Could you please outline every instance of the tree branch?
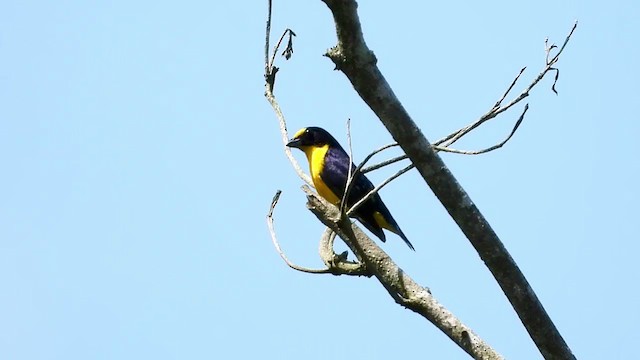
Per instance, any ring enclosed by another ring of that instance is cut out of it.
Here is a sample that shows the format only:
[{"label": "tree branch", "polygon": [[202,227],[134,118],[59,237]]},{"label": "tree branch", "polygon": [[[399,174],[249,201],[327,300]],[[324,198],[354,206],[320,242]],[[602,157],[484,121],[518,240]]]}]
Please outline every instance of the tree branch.
[{"label": "tree branch", "polygon": [[[275,79],[278,69],[275,65],[275,54],[277,53],[282,40],[287,32],[293,33],[290,29],[286,29],[273,51],[274,56],[269,62],[269,46],[271,26],[272,0],[268,0],[268,16],[266,26],[265,53],[265,96],[272,107],[278,119],[282,142],[285,154],[299,177],[307,184],[312,185],[312,181],[310,177],[303,172],[299,164],[292,154],[290,149],[286,145],[289,139],[286,125],[286,121],[284,116],[275,97],[274,92]],[[287,49],[291,48],[291,54],[293,51],[290,37],[290,42],[287,47]]]},{"label": "tree branch", "polygon": [[353,275],[360,276],[371,276],[364,264],[357,262],[346,261],[346,254],[339,255],[334,252],[333,248],[335,233],[329,229],[324,232],[319,245],[319,252],[321,257],[327,268],[323,269],[311,269],[297,265],[289,260],[280,247],[275,231],[273,221],[273,214],[281,193],[279,189],[274,196],[267,216],[267,223],[273,244],[279,254],[285,263],[291,268],[301,272],[313,274]]},{"label": "tree branch", "polygon": [[330,229],[338,234],[353,251],[364,254],[365,266],[379,281],[398,304],[423,316],[445,333],[449,338],[475,359],[502,359],[504,358],[481,339],[433,297],[429,289],[421,286],[402,270],[381,248],[346,217],[342,217],[339,209],[320,198],[305,185],[303,189],[307,195],[307,206],[316,217]]},{"label": "tree branch", "polygon": [[538,75],[517,97],[512,100],[505,106],[501,106],[503,101],[513,88],[527,67],[522,68],[500,100],[486,113],[473,123],[458,130],[450,134],[443,139],[436,141],[434,144],[448,146],[454,143],[468,133],[487,121],[492,119],[511,108],[525,98],[529,96],[530,92],[545,76],[550,71],[556,71],[556,75],[552,89],[556,94],[555,86],[559,74],[559,70],[552,67],[558,61],[560,56],[575,30],[577,26],[577,20],[571,29],[558,53],[549,60],[550,51],[557,46],[553,45],[549,47],[547,46],[547,40],[545,40],[546,65]]},{"label": "tree branch", "polygon": [[[323,0],[332,12],[334,18],[338,44],[325,54],[332,60],[338,70],[344,73],[360,96],[375,113],[415,166],[421,175],[474,247],[495,278],[512,305],[543,356],[547,359],[576,359],[546,312],[524,276],[490,225],[420,131],[393,92],[390,86],[376,65],[377,59],[365,43],[357,11],[357,3],[353,0]],[[501,110],[491,112],[494,117],[528,95],[531,86]],[[376,274],[378,269],[372,264],[371,270]],[[546,72],[539,74],[540,80]]]},{"label": "tree branch", "polygon": [[[351,190],[354,182],[353,179],[358,176],[360,170],[353,171],[352,166],[348,166],[348,173],[347,180],[345,186],[345,191],[342,197],[340,204],[340,211],[342,214],[345,210],[347,205],[347,200]],[[351,132],[350,119],[347,119],[346,125],[348,148],[349,164],[353,164],[353,152],[352,145]]]},{"label": "tree branch", "polygon": [[349,216],[352,214],[369,199],[376,193],[377,193],[385,186],[403,174],[414,168],[414,164],[410,164],[393,175],[387,179],[377,186],[366,195],[357,202],[348,210],[347,215]]},{"label": "tree branch", "polygon": [[523,120],[525,115],[529,108],[529,104],[526,104],[519,118],[516,122],[512,130],[508,136],[504,140],[499,143],[484,149],[478,150],[459,150],[453,149],[449,147],[444,147],[436,145],[432,146],[435,151],[439,151],[459,154],[468,155],[477,155],[482,154],[493,151],[500,148],[506,144],[513,136],[521,124]]},{"label": "tree branch", "polygon": [[[382,147],[376,150],[375,150],[365,157],[365,159],[356,167],[353,175],[350,175],[346,188],[344,198],[346,199],[349,194],[354,186],[354,182],[351,180],[360,174],[363,174],[371,170],[364,171],[362,169],[371,158],[375,155],[383,151],[392,147],[398,146],[397,142]],[[358,203],[354,204],[348,213],[351,214],[360,206],[363,201],[359,201]],[[372,192],[361,200],[365,200],[371,197],[377,190]],[[401,174],[396,175],[398,176],[393,177],[390,181],[401,175]],[[385,166],[383,165],[376,168],[376,169]],[[341,207],[341,212],[345,210]],[[405,172],[409,170],[408,168]]]}]

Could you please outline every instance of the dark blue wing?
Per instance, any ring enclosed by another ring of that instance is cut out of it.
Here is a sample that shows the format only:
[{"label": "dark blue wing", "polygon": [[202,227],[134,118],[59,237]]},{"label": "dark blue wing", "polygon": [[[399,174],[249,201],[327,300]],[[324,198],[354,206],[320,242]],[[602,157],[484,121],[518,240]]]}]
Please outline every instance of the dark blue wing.
[{"label": "dark blue wing", "polygon": [[[386,239],[383,230],[383,226],[389,230],[399,235],[411,249],[415,249],[401,230],[378,194],[377,193],[359,207],[352,216],[357,219],[370,231],[384,242]],[[327,152],[325,156],[323,169],[321,173],[322,180],[333,193],[342,199],[346,188],[346,182],[348,178],[349,166],[351,166],[352,175],[355,170],[355,165],[351,163],[348,155],[341,147],[331,147]],[[347,201],[347,206],[351,206],[361,199],[374,189],[374,186],[368,178],[363,174],[359,174],[355,179]],[[383,217],[387,224],[380,224],[375,218],[374,213],[378,213]]]},{"label": "dark blue wing", "polygon": [[[352,173],[355,172],[355,165],[351,163],[348,155],[343,149],[333,147],[328,150],[324,160],[324,167],[321,173],[321,177],[324,182],[334,194],[341,198],[343,197],[346,188],[346,184],[350,164]],[[361,173],[355,181],[346,205],[351,206],[374,188],[373,184]]]}]

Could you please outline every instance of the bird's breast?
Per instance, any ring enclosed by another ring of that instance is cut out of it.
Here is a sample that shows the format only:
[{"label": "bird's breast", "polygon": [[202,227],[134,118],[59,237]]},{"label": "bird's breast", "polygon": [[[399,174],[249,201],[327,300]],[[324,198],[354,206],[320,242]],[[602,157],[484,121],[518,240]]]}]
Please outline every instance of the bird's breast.
[{"label": "bird's breast", "polygon": [[304,150],[309,163],[311,176],[315,187],[318,194],[333,204],[337,205],[342,200],[332,192],[322,179],[321,174],[325,166],[325,158],[329,149],[329,145],[325,145],[320,147],[310,147]]}]

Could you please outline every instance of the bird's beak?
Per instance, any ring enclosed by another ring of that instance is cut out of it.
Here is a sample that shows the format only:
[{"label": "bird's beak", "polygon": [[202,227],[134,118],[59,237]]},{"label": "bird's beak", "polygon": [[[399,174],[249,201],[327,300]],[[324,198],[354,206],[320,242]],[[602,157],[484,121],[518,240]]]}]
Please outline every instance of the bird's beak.
[{"label": "bird's beak", "polygon": [[301,144],[300,144],[301,142],[299,138],[292,138],[286,145],[287,147],[296,148],[300,148]]}]

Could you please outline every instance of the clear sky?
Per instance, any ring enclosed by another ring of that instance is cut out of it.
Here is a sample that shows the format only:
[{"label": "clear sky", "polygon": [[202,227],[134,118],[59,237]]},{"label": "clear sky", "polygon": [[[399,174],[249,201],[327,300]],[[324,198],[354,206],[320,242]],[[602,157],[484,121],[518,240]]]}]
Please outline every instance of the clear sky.
[{"label": "clear sky", "polygon": [[[275,217],[280,243],[291,259],[303,266],[321,267],[316,245],[323,228],[306,209],[300,182],[284,156],[275,116],[263,96],[263,54],[266,1],[4,1],[0,5],[0,354],[1,359],[321,359],[396,358],[467,359],[466,355],[427,321],[395,304],[375,279],[304,275],[287,268],[272,247],[264,218],[276,189],[284,190]],[[544,67],[544,37],[561,43],[576,18],[581,22],[560,63],[559,96],[551,93],[551,76],[533,91],[526,120],[507,147],[483,156],[444,155],[445,161],[503,240],[576,355],[582,359],[629,359],[636,356],[640,315],[638,221],[640,153],[638,106],[640,15],[638,1],[540,1],[532,2],[399,2],[361,1],[360,10],[366,37],[391,85],[428,138],[434,140],[478,118],[492,106],[522,66],[528,66],[518,90]],[[410,172],[383,190],[382,197],[417,250],[414,254],[392,233],[384,247],[410,275],[429,288],[440,301],[508,359],[537,359],[541,357],[486,267],[415,171]],[[330,12],[321,1],[274,1],[274,37],[288,26],[297,33],[294,57],[287,63],[280,57],[276,93],[292,131],[307,125],[323,126],[345,144],[345,120],[351,117],[354,152],[358,159],[392,139],[323,53],[336,42]],[[524,103],[459,144],[462,149],[490,146],[507,134]],[[379,182],[396,169],[386,169],[370,176]]]}]

